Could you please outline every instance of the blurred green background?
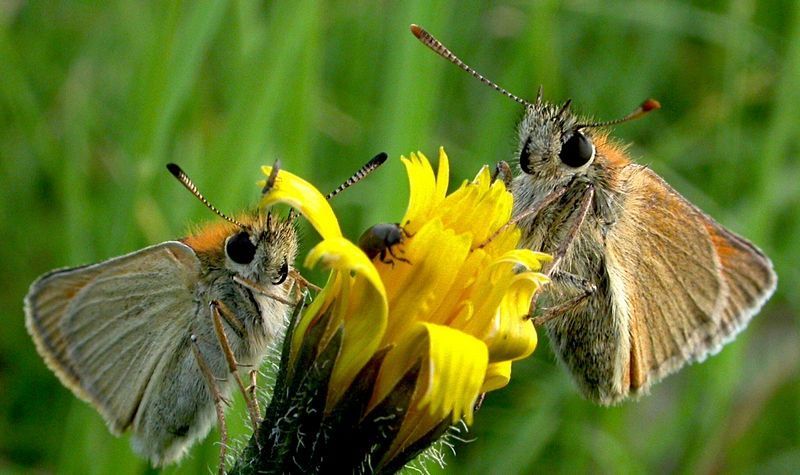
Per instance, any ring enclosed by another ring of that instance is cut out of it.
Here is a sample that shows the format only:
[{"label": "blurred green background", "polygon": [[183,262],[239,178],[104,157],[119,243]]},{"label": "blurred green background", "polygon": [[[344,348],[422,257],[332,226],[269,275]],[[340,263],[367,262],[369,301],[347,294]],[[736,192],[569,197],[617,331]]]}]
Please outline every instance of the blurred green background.
[{"label": "blurred green background", "polygon": [[[417,43],[407,30],[410,22],[423,24],[474,67],[520,96],[533,98],[540,83],[549,101],[573,98],[573,108],[602,120],[622,116],[647,97],[659,98],[664,108],[642,120],[616,127],[615,135],[634,144],[630,151],[638,162],[650,165],[685,196],[732,229],[749,237],[772,257],[780,277],[778,292],[745,333],[718,355],[665,380],[647,398],[608,410],[582,400],[550,351],[545,336],[533,358],[517,364],[511,386],[488,397],[466,444],[456,443],[457,457],[448,456],[450,473],[606,472],[773,473],[800,471],[800,244],[800,126],[800,3],[788,0],[602,2],[590,0],[521,2],[279,2],[231,1],[185,2],[1,0],[0,5],[0,303],[0,473],[142,473],[151,470],[130,451],[127,439],[110,436],[98,414],[60,385],[36,353],[23,325],[22,299],[34,277],[52,268],[98,261],[185,234],[192,223],[215,219],[163,169],[168,161],[180,163],[214,204],[230,213],[256,203],[259,166],[281,158],[283,166],[330,190],[379,150],[388,152],[393,161],[357,187],[336,198],[334,206],[351,238],[372,223],[399,220],[405,208],[406,178],[396,157],[420,148],[433,158],[439,145],[447,147],[456,183],[473,175],[481,164],[512,158],[520,107],[473,80]],[[166,473],[207,473],[215,468],[218,436],[214,433],[179,466],[166,468]],[[240,433],[243,411],[229,418]],[[306,248],[316,236],[307,230]]]}]

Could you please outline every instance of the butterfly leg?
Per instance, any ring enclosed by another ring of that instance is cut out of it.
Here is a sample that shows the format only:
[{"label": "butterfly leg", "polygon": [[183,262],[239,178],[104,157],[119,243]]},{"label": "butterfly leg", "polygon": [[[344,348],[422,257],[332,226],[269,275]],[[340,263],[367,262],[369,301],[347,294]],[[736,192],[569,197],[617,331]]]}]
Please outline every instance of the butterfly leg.
[{"label": "butterfly leg", "polygon": [[212,315],[214,327],[219,343],[225,357],[230,372],[233,376],[246,402],[252,423],[254,428],[258,427],[258,423],[260,422],[259,409],[256,399],[249,397],[249,392],[245,387],[238,372],[238,363],[235,358],[226,334],[222,325],[223,318],[228,322],[236,319],[228,307],[222,302],[218,300],[212,300],[209,305]]},{"label": "butterfly leg", "polygon": [[258,405],[257,396],[257,384],[258,370],[256,369],[249,370],[250,384],[246,389],[251,399],[254,403],[257,413],[260,414],[260,410]]},{"label": "butterfly leg", "polygon": [[534,219],[541,211],[554,203],[566,193],[568,186],[562,186],[549,193],[542,199],[529,208],[519,213],[493,233],[493,234],[477,247],[479,249],[484,247],[494,240],[498,236],[505,231],[511,226],[517,225],[526,219]]},{"label": "butterfly leg", "polygon": [[[533,318],[533,322],[535,326],[541,326],[575,309],[587,299],[596,292],[596,286],[587,280],[570,273],[556,270],[551,275],[552,280],[573,289],[577,289],[580,293],[566,301],[552,307],[542,309],[541,314]],[[534,315],[533,309],[530,314]]]},{"label": "butterfly leg", "polygon": [[510,187],[513,177],[511,169],[508,163],[504,161],[499,161],[495,166],[495,168],[491,176],[491,181],[493,182],[499,179],[505,184],[506,188]]},{"label": "butterfly leg", "polygon": [[[543,315],[534,318],[534,324],[540,325],[570,311],[594,293],[595,289],[594,285],[576,276],[559,270],[560,265],[576,237],[590,210],[594,195],[594,189],[592,185],[587,185],[582,194],[577,201],[576,210],[573,214],[575,216],[567,229],[567,233],[553,255],[553,260],[545,274],[560,283],[564,283],[571,287],[576,288],[582,291],[578,296],[546,310]],[[538,293],[532,298],[529,315],[535,315]]]},{"label": "butterfly leg", "polygon": [[294,302],[280,296],[276,295],[262,285],[249,279],[237,275],[232,278],[237,283],[253,291],[287,305],[293,306]]},{"label": "butterfly leg", "polygon": [[304,278],[300,273],[300,272],[295,269],[291,269],[289,272],[290,276],[296,281],[301,289],[302,290],[310,289],[318,292],[321,291],[321,288],[313,284]]},{"label": "butterfly leg", "polygon": [[299,302],[304,292],[309,289],[319,292],[321,291],[321,288],[313,284],[307,280],[295,269],[290,269],[289,275],[293,280],[292,284],[292,288],[295,289],[295,300]]},{"label": "butterfly leg", "polygon": [[248,288],[253,291],[287,305],[291,306],[295,306],[297,302],[301,299],[306,290],[310,289],[319,292],[321,288],[309,282],[295,269],[290,269],[289,275],[292,279],[292,283],[287,293],[291,294],[296,288],[296,301],[291,301],[285,298],[276,295],[262,285],[249,279],[237,275],[233,277],[234,281],[243,286]]},{"label": "butterfly leg", "polygon": [[227,449],[227,429],[224,412],[222,404],[226,402],[220,391],[215,378],[205,359],[202,355],[199,348],[196,335],[192,334],[190,337],[192,350],[195,358],[212,396],[220,431],[220,449],[218,473],[221,475],[225,474],[225,460]]},{"label": "butterfly leg", "polygon": [[556,250],[553,256],[553,260],[547,272],[548,277],[559,269],[558,268],[568,251],[570,246],[574,241],[580,228],[584,222],[590,209],[594,195],[594,187],[588,184],[583,195],[578,202],[578,206],[575,218],[569,227],[566,235]]}]

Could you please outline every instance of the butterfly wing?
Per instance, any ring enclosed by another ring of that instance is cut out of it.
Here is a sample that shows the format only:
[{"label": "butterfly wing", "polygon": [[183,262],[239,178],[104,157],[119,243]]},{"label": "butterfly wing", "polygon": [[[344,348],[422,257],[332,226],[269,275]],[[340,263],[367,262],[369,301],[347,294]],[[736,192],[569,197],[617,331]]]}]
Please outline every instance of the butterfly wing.
[{"label": "butterfly wing", "polygon": [[621,396],[644,391],[653,383],[690,362],[699,361],[716,352],[742,330],[774,291],[777,279],[769,259],[752,244],[724,228],[682,197],[651,170],[638,165],[628,165],[623,172],[626,182],[625,211],[609,232],[606,239],[609,279],[615,316],[629,325],[629,347],[620,348],[620,358],[615,368],[615,381]]},{"label": "butterfly wing", "polygon": [[79,397],[95,405],[113,432],[119,434],[132,423],[151,377],[159,365],[167,364],[181,338],[186,336],[192,318],[194,289],[200,273],[200,264],[193,249],[179,242],[167,242],[94,265],[55,271],[45,275],[33,283],[26,298],[26,324],[39,352],[61,381]]}]

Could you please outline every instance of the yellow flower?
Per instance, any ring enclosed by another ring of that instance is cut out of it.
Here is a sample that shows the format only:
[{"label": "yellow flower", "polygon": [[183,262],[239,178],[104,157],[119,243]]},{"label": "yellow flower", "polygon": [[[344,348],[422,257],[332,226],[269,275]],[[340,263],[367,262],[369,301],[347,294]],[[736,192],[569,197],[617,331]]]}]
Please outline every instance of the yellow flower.
[{"label": "yellow flower", "polygon": [[[296,322],[291,334],[287,374],[288,385],[301,392],[303,372],[327,374],[321,428],[331,431],[332,420],[349,425],[347,433],[369,432],[366,457],[375,469],[398,468],[440,435],[445,428],[463,418],[470,425],[478,395],[507,385],[513,361],[532,354],[538,339],[527,313],[532,296],[547,279],[537,272],[549,256],[516,248],[521,232],[511,224],[512,197],[501,181],[492,181],[487,167],[448,195],[449,166],[446,154],[440,148],[437,174],[422,153],[401,158],[409,176],[410,194],[407,212],[394,231],[396,240],[386,240],[382,248],[370,250],[371,260],[360,247],[343,237],[332,211],[322,194],[300,178],[281,170],[271,191],[262,198],[264,207],[277,202],[289,203],[306,216],[324,239],[306,257],[305,266],[323,265],[332,271],[325,287]],[[380,244],[383,235],[374,230],[369,242]],[[355,420],[338,420],[358,406]],[[329,369],[319,362],[323,355],[332,355]],[[297,366],[316,360],[315,370]],[[264,166],[264,173],[269,175],[272,168]]]}]

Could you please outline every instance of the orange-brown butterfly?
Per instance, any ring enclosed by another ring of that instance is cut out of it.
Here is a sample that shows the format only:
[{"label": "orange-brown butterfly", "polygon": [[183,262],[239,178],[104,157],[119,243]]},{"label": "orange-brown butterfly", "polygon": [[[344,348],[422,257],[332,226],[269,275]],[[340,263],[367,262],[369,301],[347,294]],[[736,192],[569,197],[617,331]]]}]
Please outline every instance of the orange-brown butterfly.
[{"label": "orange-brown butterfly", "polygon": [[654,100],[645,101],[637,110],[620,120],[597,123],[582,120],[570,111],[570,101],[557,106],[543,101],[541,91],[534,103],[523,100],[480,75],[419,26],[411,25],[412,33],[428,47],[485,83],[524,106],[526,112],[518,128],[517,174],[511,181],[515,215],[523,234],[521,246],[554,254],[554,260],[548,271],[553,280],[543,295],[555,304],[533,322],[545,326],[556,353],[571,373],[584,395],[600,404],[613,404],[629,396],[645,393],[651,385],[690,362],[702,361],[736,336],[773,293],[777,280],[771,261],[753,244],[723,227],[684,198],[648,168],[631,162],[622,146],[600,129],[638,117],[661,106]]}]

